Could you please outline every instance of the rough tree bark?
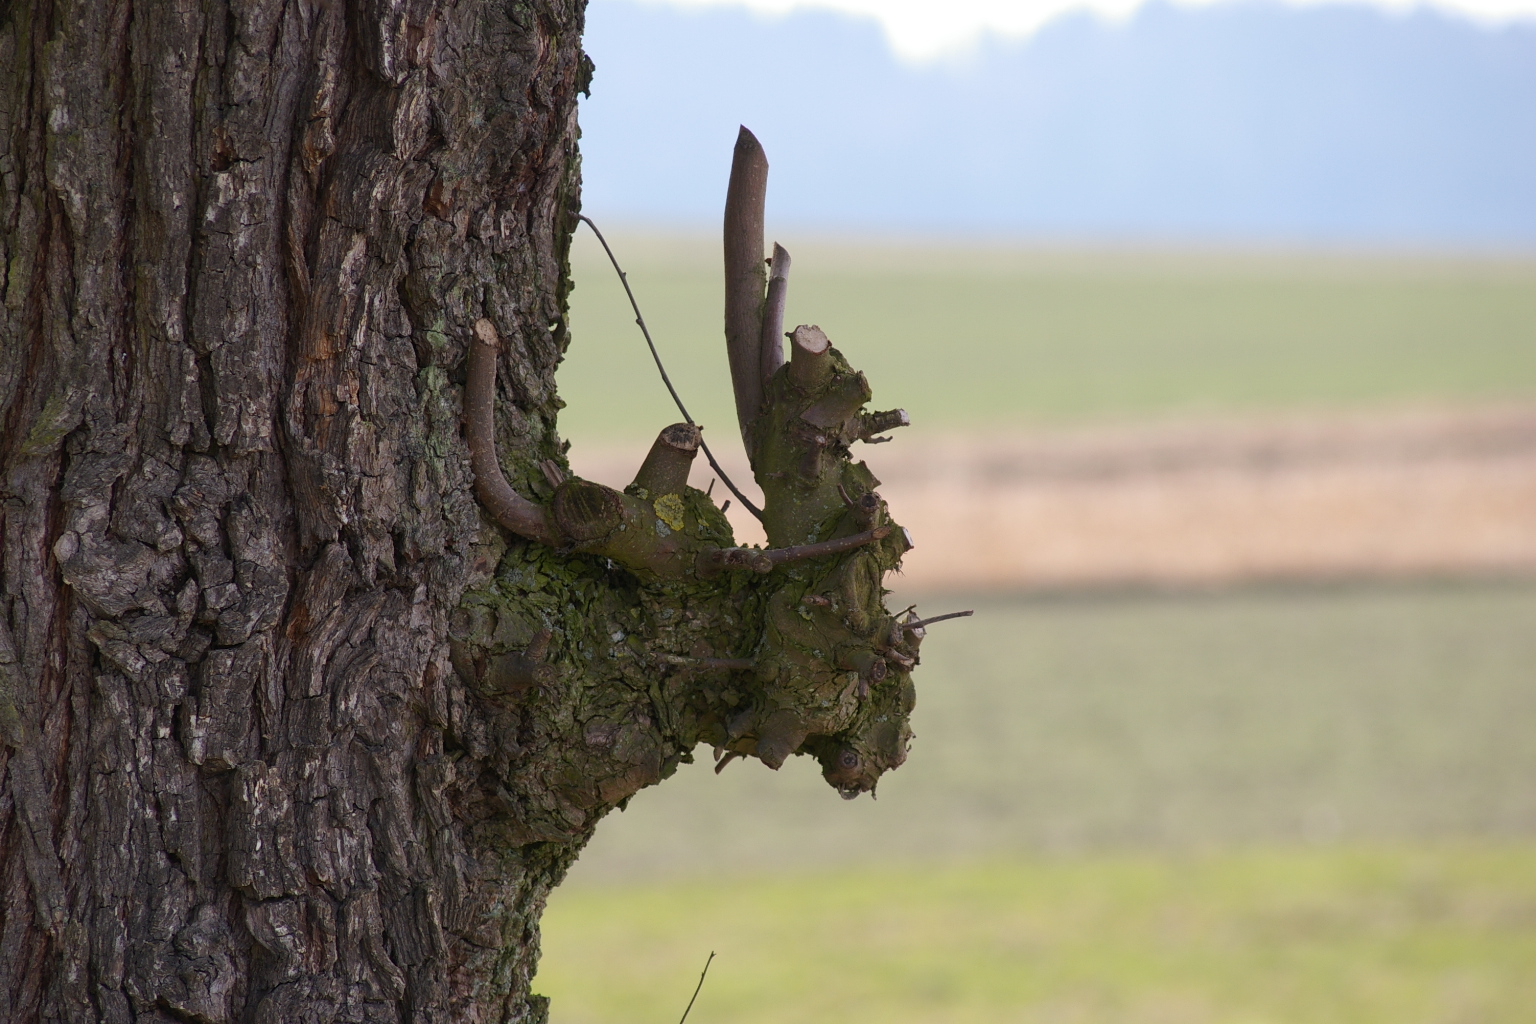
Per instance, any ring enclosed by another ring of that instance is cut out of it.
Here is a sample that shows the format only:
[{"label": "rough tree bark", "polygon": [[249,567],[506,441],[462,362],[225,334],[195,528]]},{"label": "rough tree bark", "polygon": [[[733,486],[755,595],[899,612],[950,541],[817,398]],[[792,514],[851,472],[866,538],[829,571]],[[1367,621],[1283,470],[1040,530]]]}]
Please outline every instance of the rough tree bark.
[{"label": "rough tree bark", "polygon": [[775,552],[736,548],[714,503],[684,483],[698,432],[670,427],[627,492],[567,478],[553,376],[566,342],[566,254],[578,207],[575,104],[592,71],[580,49],[581,0],[15,0],[0,3],[0,822],[0,1021],[540,1021],[546,1005],[530,991],[543,904],[604,813],[671,773],[699,741],[776,766],[793,752],[814,755],[843,795],[857,795],[904,758],[919,626],[886,614],[879,582],[907,546],[847,446],[906,417],[862,412],[869,388],[813,328],[798,329],[791,359],[753,347],[746,426]]},{"label": "rough tree bark", "polygon": [[443,737],[468,713],[442,641],[464,590],[487,577],[499,552],[485,544],[458,424],[458,385],[471,322],[489,312],[514,325],[504,443],[523,456],[556,456],[554,370],[564,344],[565,254],[577,189],[575,102],[586,81],[579,1],[16,0],[0,16],[4,308],[0,331],[5,483],[1,650],[8,708],[0,794],[0,1019],[260,1021],[538,1018],[530,992],[539,908],[574,851],[571,846],[473,847],[458,816],[494,813],[495,794],[456,774]]}]

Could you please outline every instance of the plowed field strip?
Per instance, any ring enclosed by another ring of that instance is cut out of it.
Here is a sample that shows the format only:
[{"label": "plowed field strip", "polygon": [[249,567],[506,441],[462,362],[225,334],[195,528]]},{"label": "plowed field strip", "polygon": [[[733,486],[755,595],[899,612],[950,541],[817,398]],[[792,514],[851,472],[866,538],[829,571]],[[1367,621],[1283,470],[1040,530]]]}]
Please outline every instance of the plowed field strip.
[{"label": "plowed field strip", "polygon": [[[1536,574],[1536,406],[1498,409],[1197,422],[1043,432],[900,436],[889,446],[857,450],[883,481],[881,492],[919,543],[905,563],[902,589],[1070,589],[1087,587],[1224,585],[1262,580]],[[572,455],[577,473],[622,486],[643,456],[644,446],[577,450]],[[735,506],[728,511],[740,539],[762,541],[756,522]],[[725,467],[741,483],[751,476],[739,457]],[[700,467],[692,483],[708,487],[709,468]]]}]

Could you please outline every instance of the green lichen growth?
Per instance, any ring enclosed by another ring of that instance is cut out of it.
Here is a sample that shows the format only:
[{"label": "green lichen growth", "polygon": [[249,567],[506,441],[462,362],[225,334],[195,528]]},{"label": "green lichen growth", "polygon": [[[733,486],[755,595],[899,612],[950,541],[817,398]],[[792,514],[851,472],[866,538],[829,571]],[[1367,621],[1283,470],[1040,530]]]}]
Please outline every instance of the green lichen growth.
[{"label": "green lichen growth", "polygon": [[21,454],[27,457],[35,457],[45,455],[53,451],[79,422],[80,412],[77,401],[71,401],[68,393],[60,392],[49,397],[39,414],[21,447]]},{"label": "green lichen growth", "polygon": [[653,504],[653,509],[658,519],[671,530],[684,530],[685,506],[680,496],[676,494],[666,494],[657,498]]}]

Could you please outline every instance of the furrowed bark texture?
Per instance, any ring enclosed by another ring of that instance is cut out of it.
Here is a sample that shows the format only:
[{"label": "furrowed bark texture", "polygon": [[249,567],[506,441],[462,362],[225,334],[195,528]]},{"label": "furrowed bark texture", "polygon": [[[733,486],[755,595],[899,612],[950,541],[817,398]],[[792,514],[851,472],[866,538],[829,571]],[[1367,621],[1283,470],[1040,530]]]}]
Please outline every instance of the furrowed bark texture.
[{"label": "furrowed bark texture", "polygon": [[[597,820],[554,795],[554,753],[584,726],[533,723],[526,708],[468,688],[451,666],[448,632],[467,591],[487,586],[507,544],[477,507],[459,419],[465,354],[478,318],[494,320],[503,341],[496,428],[508,477],[521,493],[548,498],[538,461],[559,457],[553,372],[565,342],[565,253],[577,203],[575,100],[587,81],[580,0],[15,0],[0,5],[0,375],[0,1021],[537,1021],[546,1014],[530,991],[541,906]],[[552,637],[506,618],[495,680],[550,682],[537,663]],[[565,821],[564,831],[523,826],[532,805]],[[501,607],[526,611],[537,603],[513,595]]]}]

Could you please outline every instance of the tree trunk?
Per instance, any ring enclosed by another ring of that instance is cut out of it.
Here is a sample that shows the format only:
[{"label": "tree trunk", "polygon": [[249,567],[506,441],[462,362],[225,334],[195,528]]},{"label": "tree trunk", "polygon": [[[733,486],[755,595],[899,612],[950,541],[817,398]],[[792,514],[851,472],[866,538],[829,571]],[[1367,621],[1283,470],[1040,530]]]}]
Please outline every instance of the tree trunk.
[{"label": "tree trunk", "polygon": [[493,316],[510,339],[501,444],[510,463],[557,457],[553,373],[565,342],[565,256],[577,204],[576,99],[591,71],[580,49],[581,0],[16,0],[0,4],[0,396],[3,544],[0,554],[0,1021],[542,1020],[543,1002],[530,994],[540,908],[583,840],[510,844],[474,825],[508,815],[495,784],[477,771],[492,753],[445,748],[445,736],[494,737],[494,716],[468,695],[449,665],[448,622],[466,590],[486,582],[500,552],[497,531],[477,513],[458,418],[463,359],[476,318]]},{"label": "tree trunk", "polygon": [[530,992],[542,906],[603,815],[673,772],[699,742],[776,768],[794,753],[817,757],[829,784],[851,799],[905,759],[921,621],[885,610],[881,582],[910,545],[849,448],[907,420],[903,412],[863,413],[871,389],[815,327],[797,327],[787,365],[777,336],[789,261],[782,251],[765,299],[761,233],[766,157],[745,129],[736,149],[758,184],[731,191],[727,253],[730,363],[772,549],[737,548],[720,508],[685,481],[701,437],[692,423],[668,427],[625,492],[570,478],[556,429],[555,369],[566,343],[567,246],[578,215],[575,103],[592,70],[580,50],[581,0],[43,0],[0,5],[1,139],[0,471],[0,1020],[265,1022],[342,1021],[543,1021],[545,1002]]}]

